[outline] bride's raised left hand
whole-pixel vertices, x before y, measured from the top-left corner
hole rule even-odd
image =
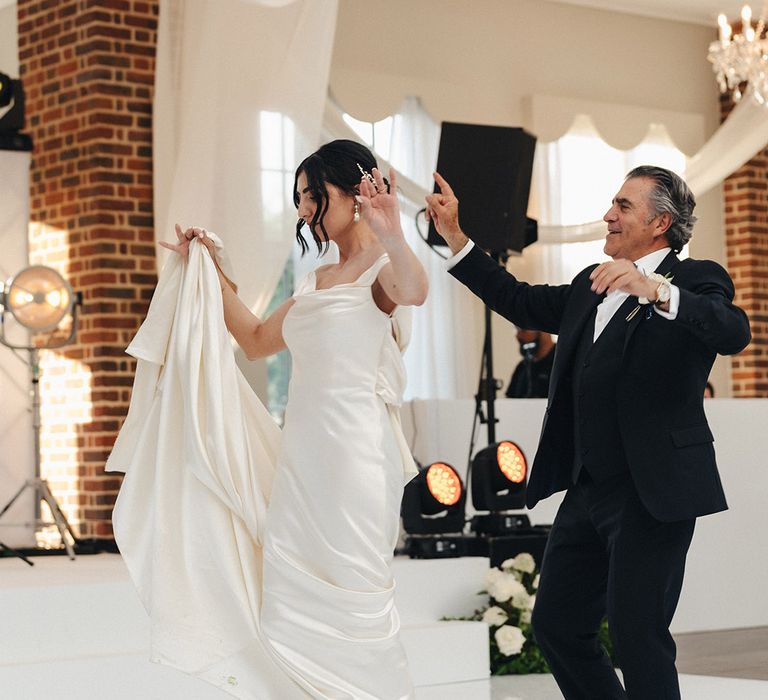
[[[403,238],[400,220],[399,206],[396,191],[396,171],[390,167],[389,176],[389,188],[385,182],[379,169],[374,167],[371,174],[376,185],[365,176],[361,177],[360,193],[357,198],[363,218],[383,245],[394,239],[399,240]]]

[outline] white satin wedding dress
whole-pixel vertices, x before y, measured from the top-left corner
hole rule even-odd
[[[401,353],[407,331],[407,309],[387,317],[374,303],[370,288],[388,257],[383,256],[355,282],[318,290],[312,273],[298,290],[282,329],[294,362],[283,436],[237,370],[225,325],[216,271],[201,245],[192,245],[187,263],[174,256],[164,268],[147,319],[127,351],[139,359],[130,410],[106,469],[126,473],[113,517],[116,541],[152,622],[152,659],[194,674],[238,698],[253,700],[412,700],[413,690],[399,634],[390,563],[397,536],[399,506],[404,482],[416,473],[400,428],[398,410],[405,381]]]

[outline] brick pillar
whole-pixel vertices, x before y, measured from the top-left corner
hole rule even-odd
[[[84,298],[77,342],[61,350],[42,353],[42,470],[75,530],[84,538],[112,538],[111,512],[121,479],[102,470],[129,402],[135,364],[123,351],[144,317],[156,281],[153,227],[151,108],[159,0],[18,0],[18,33],[21,75],[27,96],[26,130],[34,139],[31,181],[31,216],[30,249],[32,262],[56,268]]]
[[[726,246],[727,266],[736,286],[736,303],[746,311],[750,318],[753,339],[750,345],[741,353],[733,358],[731,373],[732,392],[734,397],[768,397],[768,149],[764,149],[724,181]],[[733,102],[728,94],[721,97],[721,116],[724,121],[733,107]]]

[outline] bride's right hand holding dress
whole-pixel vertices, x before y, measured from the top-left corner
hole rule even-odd
[[[202,233],[203,229],[191,227],[184,232],[178,222],[175,226],[175,231],[178,241],[177,243],[171,243],[164,241],[159,241],[160,246],[177,253],[184,258],[188,258],[189,247],[193,239],[197,236],[196,231]]]
[[[189,247],[195,238],[207,249],[216,268],[222,292],[225,322],[228,329],[249,360],[272,355],[286,348],[282,333],[283,319],[294,302],[293,298],[288,299],[264,321],[254,314],[249,308],[237,295],[237,287],[222,271],[217,260],[215,243],[207,234],[206,228],[192,227],[182,230],[181,225],[175,224],[177,243],[159,242],[161,246],[178,254],[187,259],[189,252]]]
[[[217,271],[222,289],[227,284],[237,293],[237,287],[222,271],[217,258],[215,244],[211,238],[207,235],[206,229],[198,227],[190,227],[183,231],[179,224],[175,224],[175,231],[178,243],[171,243],[160,240],[159,245],[180,255],[186,259],[188,256],[190,243],[196,238],[207,249],[213,261]]]

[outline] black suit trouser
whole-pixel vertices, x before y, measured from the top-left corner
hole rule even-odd
[[[583,469],[577,483],[569,488],[553,524],[544,556],[532,622],[535,636],[566,700],[679,700],[680,694],[675,664],[676,646],[668,629],[681,593],[686,555],[694,532],[695,519],[662,523],[651,516],[641,502],[628,471],[595,484]],[[598,626],[607,613],[611,637],[624,679],[625,691],[597,639]]]

